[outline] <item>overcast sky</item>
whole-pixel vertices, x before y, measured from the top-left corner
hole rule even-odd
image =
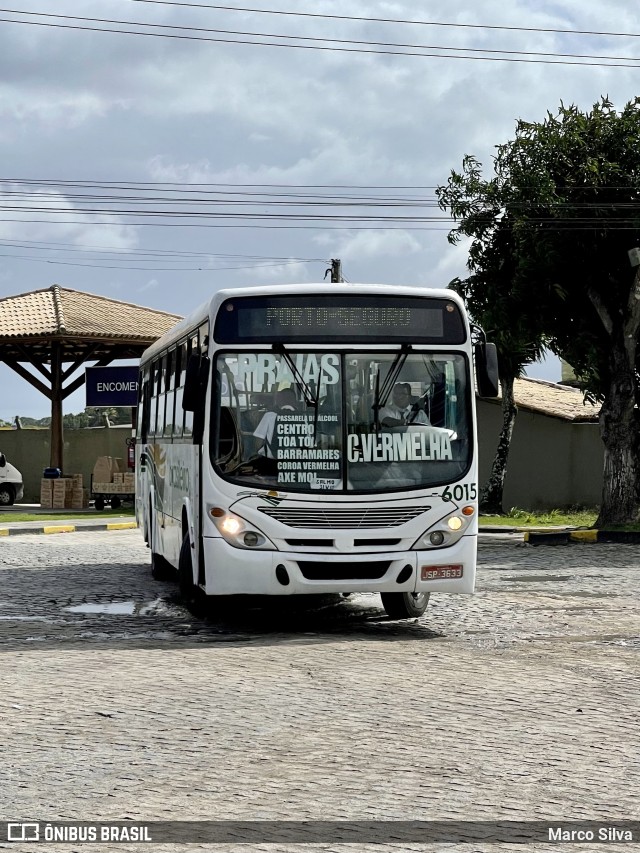
[[[122,0],[16,0],[22,14],[0,14],[0,297],[61,285],[184,315],[204,301],[214,288],[254,283],[322,281],[329,258],[340,258],[348,281],[416,284],[441,287],[465,272],[466,250],[447,243],[448,222],[434,205],[434,192],[467,153],[477,155],[489,176],[495,146],[513,137],[516,119],[539,121],[563,101],[587,109],[605,93],[619,109],[639,92],[640,30],[635,4],[618,0],[478,0],[312,1],[306,0],[254,0],[251,11],[218,10],[207,0],[168,3]],[[47,400],[0,365],[0,417],[49,415]],[[530,369],[530,375],[559,380],[556,360]],[[65,412],[83,410],[85,397],[79,392],[66,401]],[[121,35],[79,28],[110,28],[130,31]],[[268,42],[280,45],[225,43],[221,40]],[[72,182],[99,182],[101,187],[69,186]],[[638,56],[635,68],[617,58]],[[98,23],[78,18],[95,18],[126,23]],[[423,23],[390,23],[372,17]],[[577,59],[568,54],[607,58]]]

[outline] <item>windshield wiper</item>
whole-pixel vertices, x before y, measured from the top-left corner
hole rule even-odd
[[[274,343],[272,346],[274,353],[281,355],[284,359],[303,394],[306,406],[314,410],[313,432],[314,446],[316,445],[317,441],[318,405],[319,407],[319,382],[315,393],[300,372],[290,354],[282,343]]]
[[[311,388],[301,374],[291,356],[282,343],[274,343],[272,346],[274,353],[282,355],[296,382],[302,391],[306,405],[317,409],[318,401]]]
[[[379,416],[380,409],[384,407],[399,376],[405,363],[409,353],[412,349],[412,345],[408,343],[403,343],[400,350],[396,355],[391,365],[383,383],[382,388],[380,388],[380,371],[379,367],[376,376],[376,384],[374,401],[372,405],[374,412],[374,427],[375,431],[379,431],[380,427]]]

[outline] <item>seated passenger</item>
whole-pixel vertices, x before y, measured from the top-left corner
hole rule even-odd
[[[277,417],[280,412],[295,412],[298,408],[298,402],[295,392],[292,387],[277,391],[275,405],[276,410],[265,413],[253,434],[257,438],[262,440],[262,444],[258,451],[259,456],[264,456],[269,459],[275,459],[277,456],[273,438]]]

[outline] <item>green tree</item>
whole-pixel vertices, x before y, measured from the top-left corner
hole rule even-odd
[[[516,273],[518,260],[512,222],[505,214],[501,198],[501,185],[497,179],[486,181],[482,180],[480,163],[472,157],[465,157],[462,174],[452,172],[447,185],[439,188],[437,194],[441,208],[449,210],[453,219],[460,223],[448,236],[450,243],[457,243],[464,237],[472,237],[467,265],[471,275],[464,280],[456,279],[449,285],[461,295],[474,321],[483,327],[491,341],[496,344],[502,396],[503,421],[489,479],[481,490],[480,507],[486,512],[503,513],[503,495],[511,440],[517,414],[514,393],[514,380],[522,376],[526,365],[540,357],[546,343],[540,315],[533,307],[529,288],[519,287]]]
[[[493,262],[513,263],[513,288],[530,294],[531,310],[541,317],[550,348],[573,365],[588,397],[602,401],[600,424],[605,456],[603,494],[598,526],[636,522],[640,516],[638,344],[640,329],[640,279],[629,266],[628,250],[640,244],[640,97],[632,100],[618,113],[605,97],[588,112],[561,105],[556,115],[549,113],[541,123],[517,122],[515,139],[497,147],[492,181],[479,180],[470,170],[475,161],[470,157],[455,180],[468,195],[468,229],[461,232],[475,237],[474,226],[483,241],[497,250]],[[506,249],[493,239],[506,221],[513,243]],[[494,224],[486,231],[482,216]]]

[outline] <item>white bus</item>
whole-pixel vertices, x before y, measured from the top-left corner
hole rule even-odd
[[[154,577],[176,570],[185,603],[196,611],[208,597],[378,592],[390,618],[414,617],[423,614],[431,592],[474,592],[477,541],[477,447],[475,421],[474,360],[480,395],[497,395],[495,348],[484,341],[472,343],[470,326],[461,300],[454,292],[382,285],[304,284],[223,290],[147,349],[142,358],[138,419],[136,513],[151,554]]]

